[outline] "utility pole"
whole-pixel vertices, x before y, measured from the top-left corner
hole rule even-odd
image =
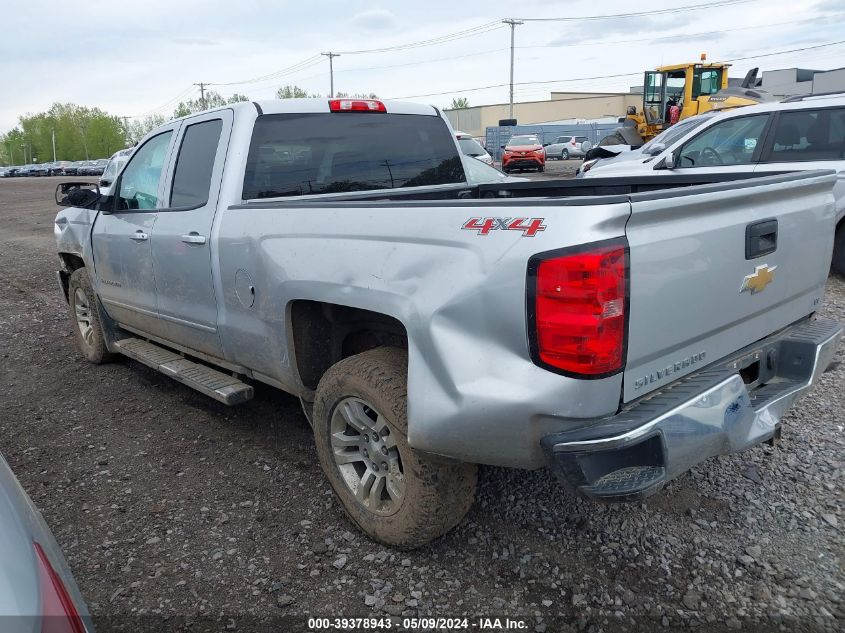
[[[56,153],[56,150],[55,129],[51,127],[52,138],[53,160],[54,164],[57,160]]]
[[[324,52],[320,54],[326,56],[327,56],[329,60],[330,70],[330,98],[333,98],[334,94],[333,83],[333,58],[341,55],[338,53],[328,52]]]
[[[509,118],[513,118],[513,96],[514,74],[514,51],[515,29],[515,25],[522,25],[524,22],[520,20],[512,19],[504,19],[502,22],[510,25],[511,29],[510,58],[509,107]]]
[[[201,96],[201,101],[202,109],[204,110],[206,109],[205,88],[208,84],[203,82],[202,82],[192,84],[200,88]]]

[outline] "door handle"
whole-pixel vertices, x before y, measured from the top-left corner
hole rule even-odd
[[[193,232],[181,236],[181,241],[186,243],[193,244],[206,244],[206,236],[199,235],[197,232]]]
[[[777,219],[769,219],[746,225],[745,256],[746,260],[753,259],[777,251],[778,223]]]
[[[139,230],[129,236],[131,240],[138,241],[145,241],[149,239],[149,235],[140,230]]]

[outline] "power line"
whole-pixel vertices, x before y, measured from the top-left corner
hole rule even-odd
[[[222,86],[227,86],[240,85],[265,81],[276,78],[279,78],[284,75],[291,74],[315,65],[322,62],[322,56],[318,54],[303,60],[292,65],[264,75],[248,79],[231,82],[211,83],[207,85]]]
[[[681,7],[659,9],[637,12],[588,16],[580,16],[545,18],[519,18],[527,22],[564,22],[589,21],[647,16],[679,13],[704,9],[710,9],[740,4],[745,4],[757,0],[717,0],[713,2]]]
[[[453,33],[424,40],[397,45],[377,48],[345,51],[340,51],[341,54],[349,55],[388,52],[400,50],[404,50],[435,45],[486,33],[503,27],[500,22],[497,20],[474,27]]]
[[[559,48],[594,46],[609,46],[623,44],[672,40],[676,39],[680,41],[695,37],[718,35],[725,33],[752,30],[782,26],[794,26],[818,22],[817,18],[766,24],[703,32],[689,33],[679,33],[673,35],[609,41],[604,40],[600,41],[553,44],[539,45],[517,46],[516,49]]]
[[[539,85],[557,83],[564,83],[600,79],[608,79],[642,75],[642,71],[635,72],[574,78],[520,82],[515,82],[514,85]],[[845,44],[845,40],[831,42],[787,50],[723,60],[727,62],[740,61],[793,53]],[[504,83],[461,89],[455,89],[448,91],[390,98],[395,99],[408,99],[435,96],[449,95],[458,93],[471,92],[507,86],[509,84]]]

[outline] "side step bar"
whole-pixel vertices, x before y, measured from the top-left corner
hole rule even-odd
[[[250,400],[254,394],[253,387],[230,375],[191,361],[172,351],[139,338],[124,338],[113,343],[119,352],[164,374],[187,386],[228,405],[234,405]]]

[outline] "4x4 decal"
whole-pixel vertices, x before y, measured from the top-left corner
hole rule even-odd
[[[524,237],[534,237],[537,233],[547,228],[543,223],[545,218],[482,218],[478,217],[467,220],[462,227],[463,230],[473,230],[477,231],[478,235],[488,235],[491,231],[498,230],[511,230],[522,231]]]

